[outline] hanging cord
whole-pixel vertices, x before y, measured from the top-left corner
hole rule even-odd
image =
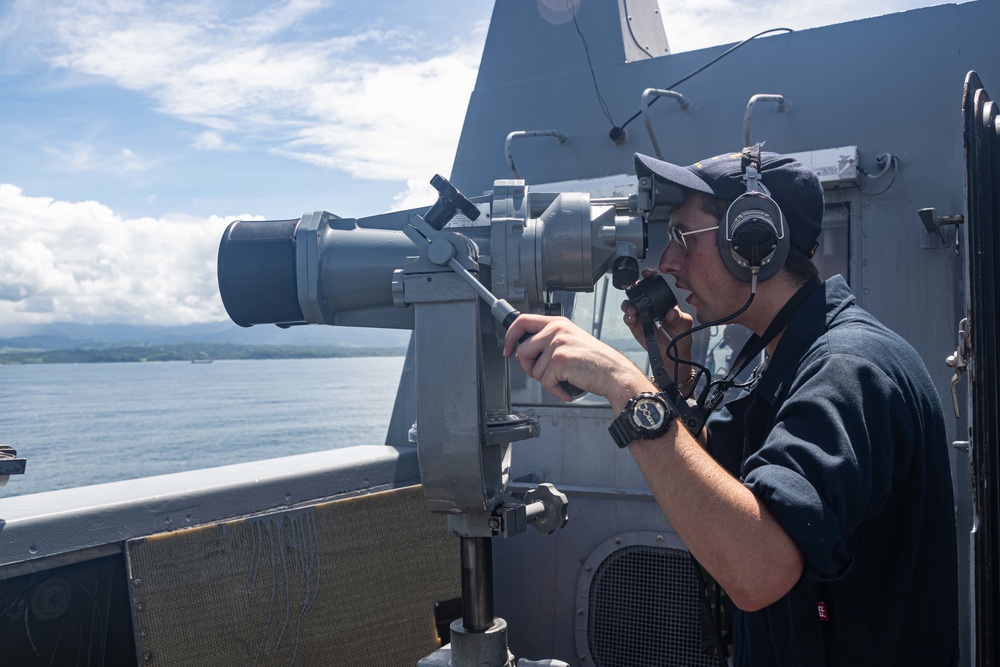
[[[689,380],[683,381],[679,386],[665,369],[653,322],[659,318],[653,311],[654,302],[646,295],[634,301],[629,293],[630,300],[639,313],[648,359],[653,375],[651,379],[678,413],[680,422],[693,434],[697,435],[703,427],[711,408],[704,408],[705,392],[696,403],[690,400],[702,375],[708,373],[708,368],[692,360],[681,360],[677,355],[677,341],[698,331],[731,320],[747,309],[752,302],[756,291],[756,274],[753,275],[750,298],[743,307],[728,317],[689,329],[670,341],[667,347],[667,353],[674,362],[675,378],[681,363],[692,366],[696,371]],[[680,388],[688,384],[692,385],[682,393]]]
[[[711,372],[707,367],[693,360],[684,360],[677,356],[678,349],[677,345],[680,340],[702,330],[728,322],[745,312],[753,302],[756,292],[757,277],[755,273],[752,278],[750,295],[744,305],[738,310],[730,315],[723,318],[693,327],[671,339],[665,350],[666,355],[674,364],[674,378],[678,377],[679,367],[682,363],[695,369],[694,379],[689,390],[685,394],[683,398],[687,399],[693,396],[697,386],[702,377],[708,377],[708,383],[703,394],[714,384],[711,379]]]
[[[771,33],[783,32],[787,33],[794,32],[791,28],[773,28],[758,33],[731,47],[724,52],[700,67],[665,88],[671,90],[705,70],[736,50],[755,39]],[[641,115],[642,111],[640,110],[630,117],[619,127],[612,129],[620,131],[623,130],[633,121]],[[659,97],[654,97],[648,104],[649,108],[660,99]]]
[[[600,90],[591,58],[589,49],[589,45],[578,23],[575,10],[572,5],[572,0],[566,0],[566,5],[571,14],[574,26],[582,42],[583,47],[599,104],[603,113],[611,125],[616,126],[611,116],[609,108]]]
[[[714,382],[710,381],[697,399],[699,407],[711,411],[715,409],[724,397],[726,391],[733,387],[745,388],[754,384],[759,376],[761,365],[756,368],[750,381],[739,385],[734,381],[752,359],[760,355],[774,338],[784,330],[804,301],[823,284],[819,277],[813,277],[802,284],[778,312],[762,335],[753,334],[745,344],[739,353],[730,370],[723,378]],[[709,396],[714,387],[715,391]]]
[[[628,31],[631,38],[635,45],[649,58],[654,58],[653,54],[649,52],[647,47],[643,46],[638,40],[633,31],[630,13],[628,9],[628,4],[627,0],[622,0],[625,17],[626,26],[628,27]]]
[[[589,45],[578,23],[572,0],[566,0],[566,7],[570,14],[577,33],[580,37],[601,111],[612,126],[611,133],[612,138],[621,137],[624,130],[629,124],[641,115],[641,110],[626,120],[621,126],[617,126],[614,122],[609,109],[598,84],[589,49]],[[753,40],[768,34],[781,32],[790,33],[795,31],[788,28],[773,28],[758,33],[731,47],[708,62],[667,87],[671,90],[710,67],[731,53]],[[651,58],[656,57],[647,52],[638,41],[632,30],[628,15],[627,0],[623,0],[625,4],[626,22],[633,41]],[[648,106],[651,106],[661,98],[657,97],[651,100]]]
[[[870,174],[858,164],[857,170],[864,176],[872,181],[878,180],[882,178],[886,175],[890,168],[892,168],[892,175],[888,184],[883,189],[876,192],[867,192],[861,188],[862,193],[869,196],[876,196],[884,193],[893,186],[899,169],[899,160],[897,156],[893,154],[885,153],[876,157],[876,165],[881,165],[881,170],[876,174]]]

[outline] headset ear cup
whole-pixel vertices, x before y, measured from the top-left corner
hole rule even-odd
[[[790,239],[788,234],[784,232],[786,226],[780,209],[772,199],[763,193],[746,193],[735,200],[727,211],[725,218],[719,229],[718,246],[721,257],[728,270],[736,277],[745,282],[750,282],[753,275],[751,267],[758,267],[757,278],[759,282],[771,278],[781,269],[787,257]]]

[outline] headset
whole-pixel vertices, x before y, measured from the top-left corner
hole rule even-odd
[[[761,179],[760,167],[761,163],[760,143],[742,150],[742,171],[747,190],[730,205],[718,231],[718,246],[723,262],[732,275],[745,282],[765,281],[774,276],[784,264],[789,250],[790,240],[784,215]]]

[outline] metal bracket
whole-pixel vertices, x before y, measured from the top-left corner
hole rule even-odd
[[[515,500],[504,502],[493,509],[488,520],[490,530],[494,536],[511,537],[525,532],[527,528],[526,504]]]
[[[516,179],[523,180],[515,165],[512,152],[512,144],[514,139],[547,136],[551,136],[556,138],[559,144],[564,144],[568,139],[567,135],[556,130],[537,130],[533,131],[514,131],[509,133],[506,138],[504,147],[507,164]]]
[[[967,361],[971,345],[969,326],[969,318],[964,318],[960,323],[958,334],[958,340],[956,351],[946,359],[946,365],[955,369],[954,373],[951,380],[951,391],[954,413],[956,418],[960,417],[960,413],[957,394],[957,385],[961,379],[961,374],[967,370]]]
[[[649,115],[648,108],[652,103],[651,98],[654,100],[660,97],[669,97],[675,99],[682,110],[687,110],[691,105],[688,99],[682,94],[672,90],[666,90],[660,89],[648,88],[642,93],[641,104],[641,110],[645,126],[651,141],[656,157],[662,159],[662,152],[656,138]]]
[[[772,101],[777,103],[776,110],[779,113],[783,113],[788,109],[783,96],[778,94],[757,94],[752,96],[748,102],[745,112],[743,127],[743,146],[747,147],[751,145],[750,140],[750,133],[751,119],[754,106],[759,102],[765,102]]]
[[[938,238],[943,246],[946,241],[942,228],[943,226],[954,225],[955,229],[955,250],[956,254],[960,254],[960,242],[959,225],[964,224],[964,214],[958,214],[942,216],[938,216],[935,208],[923,208],[918,210],[918,215],[928,233]]]
[[[514,499],[506,501],[493,509],[488,520],[490,529],[494,536],[510,537],[524,532],[529,522],[541,533],[548,536],[568,523],[568,498],[551,484],[544,483],[526,491],[523,501]]]

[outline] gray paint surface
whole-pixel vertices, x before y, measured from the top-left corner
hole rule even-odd
[[[361,446],[282,458],[15,497],[0,500],[0,564],[17,563],[119,542],[164,531],[174,530],[234,517],[289,508],[316,500],[414,484],[419,481],[415,449],[408,447]]]

